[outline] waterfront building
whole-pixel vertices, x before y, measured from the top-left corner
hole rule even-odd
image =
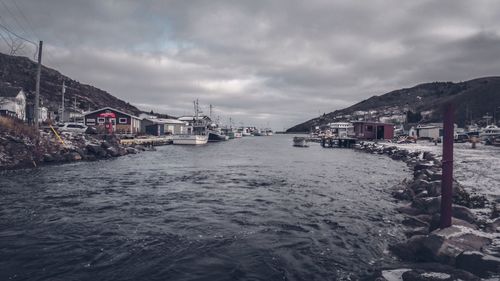
[[[174,119],[156,118],[146,118],[141,120],[141,133],[145,133],[151,135],[159,136],[164,135],[176,135],[183,134],[187,133],[187,124],[186,122]]]
[[[353,121],[354,131],[355,137],[359,139],[369,140],[373,140],[394,139],[394,124],[376,122],[364,121]]]
[[[95,127],[99,129],[103,129],[107,132],[110,132],[122,134],[136,134],[140,132],[141,128],[141,120],[137,116],[114,109],[110,107],[106,107],[101,109],[85,113],[84,118],[85,125],[91,127]]]
[[[2,84],[0,87],[0,116],[6,116],[15,117],[21,120],[26,120],[26,96],[22,88],[10,86],[9,84]]]

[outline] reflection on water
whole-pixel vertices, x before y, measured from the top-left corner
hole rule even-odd
[[[315,145],[309,148],[293,148],[290,135],[267,137],[251,137],[198,147],[171,146],[159,147],[157,152],[147,152],[104,161],[72,164],[6,173],[0,176],[0,279],[27,280],[311,280],[334,280],[354,278],[367,274],[376,267],[393,262],[391,256],[385,252],[387,244],[403,238],[394,206],[387,189],[409,175],[403,163],[393,161],[385,157],[360,153],[344,149],[323,149]]]

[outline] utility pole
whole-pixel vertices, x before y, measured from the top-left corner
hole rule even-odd
[[[35,129],[38,130],[39,126],[39,107],[40,91],[40,87],[41,67],[42,53],[43,41],[39,41],[38,56],[37,74],[36,77],[36,84],[35,101],[33,115],[34,113],[34,121]]]
[[[66,121],[64,119],[65,103],[65,91],[66,85],[65,87],[65,82],[63,79],[62,90],[61,89],[62,97],[62,101],[61,112],[61,116],[60,121],[62,122]]]
[[[74,103],[73,110],[74,110],[73,114],[74,118],[73,116],[73,122],[76,122],[76,94],[74,97]]]
[[[443,131],[443,145],[442,168],[441,193],[441,203],[440,226],[441,229],[450,227],[452,222],[452,199],[453,177],[453,146],[454,124],[453,120],[454,112],[454,108],[452,103],[447,103],[444,108]]]

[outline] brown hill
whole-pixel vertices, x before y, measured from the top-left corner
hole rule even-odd
[[[314,126],[322,125],[336,121],[348,121],[349,117],[339,118],[339,116],[351,116],[357,111],[377,111],[379,115],[383,112],[391,112],[398,111],[404,114],[408,113],[419,116],[423,113],[428,113],[419,122],[440,122],[443,104],[449,101],[453,102],[456,108],[455,115],[456,122],[459,126],[463,126],[467,123],[474,122],[483,123],[482,117],[487,114],[492,115],[497,115],[500,120],[500,77],[485,77],[462,82],[455,83],[451,82],[436,82],[421,84],[413,87],[393,91],[380,96],[374,96],[366,100],[360,102],[350,107],[332,112],[297,125],[287,130],[287,132],[307,132]]]
[[[141,111],[134,106],[102,90],[87,84],[83,84],[64,75],[53,69],[43,66],[42,68],[40,88],[41,104],[49,108],[50,111],[57,111],[61,103],[61,86],[64,80],[67,87],[65,97],[66,103],[66,107],[72,107],[75,96],[77,103],[77,108],[81,110],[96,109],[103,107],[108,106],[127,112],[138,115]],[[35,89],[36,63],[26,57],[12,56],[0,53],[0,82],[7,82],[14,86],[20,86],[28,92],[28,98],[29,102],[33,102]]]

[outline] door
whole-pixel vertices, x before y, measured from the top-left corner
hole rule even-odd
[[[376,135],[376,139],[384,139],[385,127],[383,126],[377,126]]]

